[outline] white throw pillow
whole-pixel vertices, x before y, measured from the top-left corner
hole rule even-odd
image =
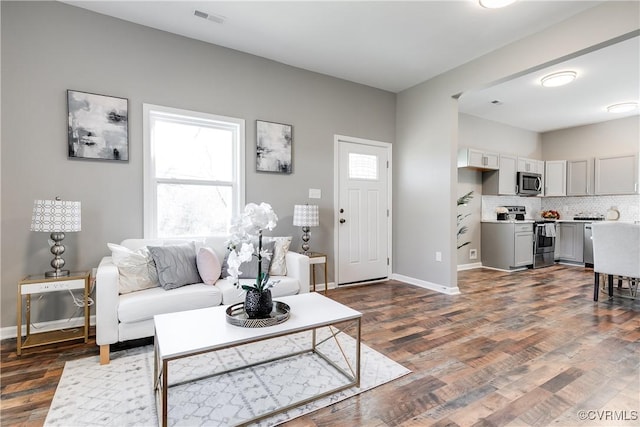
[[[291,235],[286,237],[265,237],[266,241],[274,241],[275,243],[274,252],[271,263],[269,274],[273,276],[287,276],[286,259],[286,253],[288,252],[292,239]]]
[[[146,246],[135,251],[120,245],[109,243],[107,245],[112,252],[112,259],[119,272],[119,293],[123,294],[159,286],[158,278],[155,264]]]
[[[203,282],[209,285],[214,285],[221,275],[221,264],[219,259],[214,250],[208,247],[201,247],[198,251],[196,260],[198,272]]]

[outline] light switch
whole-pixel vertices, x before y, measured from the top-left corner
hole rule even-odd
[[[319,189],[309,189],[309,198],[312,199],[320,199],[321,197],[321,190]]]

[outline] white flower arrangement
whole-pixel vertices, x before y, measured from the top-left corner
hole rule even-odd
[[[250,261],[256,255],[258,264],[258,274],[255,285],[251,286],[247,285],[242,285],[242,289],[247,290],[254,289],[261,292],[272,287],[277,282],[270,282],[268,272],[262,272],[262,257],[270,258],[272,253],[262,249],[262,233],[263,229],[272,230],[276,227],[278,218],[270,205],[264,202],[259,205],[252,203],[247,204],[242,214],[232,220],[230,231],[231,236],[227,246],[230,251],[227,261],[229,277],[233,278],[235,286],[240,288],[238,278],[241,273],[239,269],[242,263]],[[257,236],[258,240],[258,248],[254,248],[254,245],[250,241]]]

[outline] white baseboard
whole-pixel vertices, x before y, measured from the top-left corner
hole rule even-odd
[[[75,318],[43,322],[37,323],[33,323],[31,327],[31,333],[43,332],[69,328],[82,327],[84,323],[84,317],[77,317]],[[17,338],[17,329],[15,325],[14,326],[6,327],[0,329],[0,339],[2,340],[12,338]],[[95,326],[95,316],[90,316],[90,325]],[[22,325],[22,335],[26,336],[26,325]]]
[[[441,293],[449,295],[459,295],[460,291],[458,287],[451,287],[445,286],[430,282],[421,280],[398,274],[392,274],[391,279],[400,281],[431,290]]]
[[[472,269],[481,268],[483,267],[481,262],[475,262],[477,263],[461,264],[457,266],[457,271],[471,270]]]

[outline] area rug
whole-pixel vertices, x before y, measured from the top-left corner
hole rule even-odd
[[[279,355],[309,348],[310,334],[307,332],[174,361],[169,365],[169,384],[179,384],[169,388],[168,424],[174,426],[223,426],[240,424],[272,409],[299,402],[305,397],[346,384],[347,378],[313,353],[307,353],[260,365],[195,381],[189,381],[214,372],[225,371]],[[145,346],[111,354],[111,364],[100,366],[98,356],[67,362],[45,421],[45,426],[158,426],[158,418],[153,390],[153,346]],[[348,398],[407,374],[410,370],[363,344],[361,348],[361,384],[251,424],[259,427],[276,425]],[[318,347],[341,367],[349,369],[347,363],[340,361],[342,352],[348,355],[354,354],[355,340],[345,334],[339,334],[339,346],[332,338],[325,341]],[[354,357],[350,356],[349,360],[353,365]]]

